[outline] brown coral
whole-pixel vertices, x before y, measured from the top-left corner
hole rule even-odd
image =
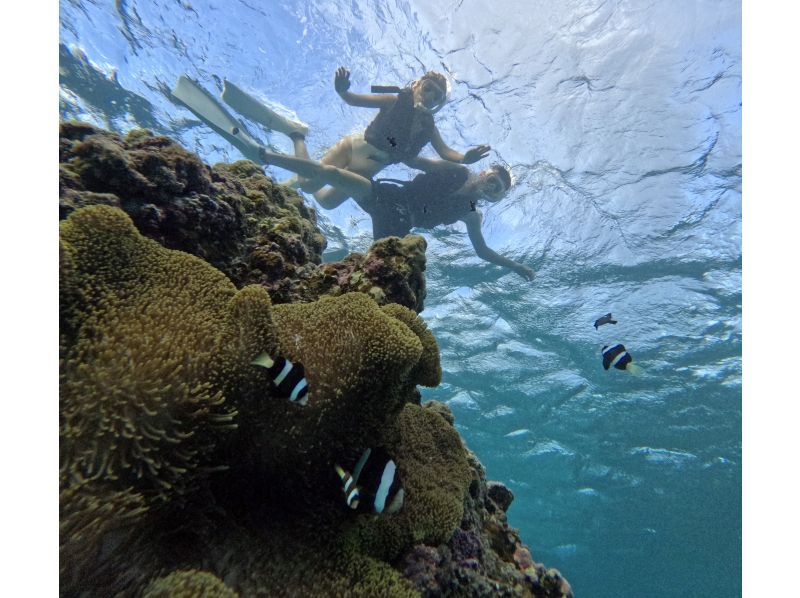
[[[379,441],[385,427],[413,395],[411,391],[417,380],[409,375],[424,371],[418,367],[424,349],[420,338],[400,319],[388,315],[365,294],[351,293],[338,297],[325,297],[314,303],[275,305],[273,311],[279,353],[294,362],[303,364],[309,389],[309,404],[301,410],[285,401],[266,401],[256,395],[250,400],[240,402],[240,445],[237,449],[237,466],[256,468],[260,475],[282,480],[280,485],[271,484],[265,491],[296,508],[314,508],[323,503],[335,508],[341,505],[339,483],[332,467],[336,461],[344,462]],[[263,422],[280,422],[280,426],[265,426]]]
[[[471,479],[466,453],[457,432],[438,414],[418,405],[406,404],[384,436],[385,445],[395,461],[405,490],[405,500],[402,508],[397,514],[363,521],[353,531],[361,541],[365,552],[379,558],[392,561],[402,551],[419,542],[434,544],[446,541],[450,537],[462,518],[464,498]]]
[[[426,268],[425,251],[427,246],[424,237],[408,234],[405,238],[389,237],[375,241],[366,254],[354,253],[344,258],[341,262],[327,263],[320,266],[320,273],[309,280],[310,285],[317,288],[319,293],[335,295],[354,291],[367,293],[379,304],[397,303],[418,312],[423,311],[426,292],[424,274]]]
[[[205,571],[191,569],[182,571],[176,571],[166,576],[152,581],[145,589],[143,593],[143,598],[238,598],[239,594],[228,587],[217,577],[212,573]]]
[[[295,193],[275,185],[248,161],[209,168],[182,155],[169,140],[136,130],[123,139],[74,122],[61,129],[61,207],[72,214],[61,229],[61,581],[64,594],[129,595],[211,591],[213,595],[252,594],[326,596],[505,595],[566,596],[569,586],[557,572],[536,564],[504,517],[509,497],[497,486],[488,492],[480,464],[461,444],[447,406],[432,403],[420,408],[415,384],[437,385],[441,376],[437,342],[418,315],[424,296],[425,243],[421,237],[387,238],[337,264],[317,265],[323,244],[312,213]],[[333,462],[352,463],[366,446],[384,446],[395,459],[406,490],[405,507],[394,515],[354,515],[343,503]],[[276,398],[266,370],[250,364],[261,351],[282,354],[305,365],[312,399],[306,408]],[[77,210],[78,205],[117,204],[133,216],[140,231],[166,245],[182,247],[220,266],[235,284],[200,260],[164,249],[138,235],[127,218],[107,205]],[[272,307],[265,288],[279,301],[309,302]],[[250,280],[264,285],[235,290]]]
[[[423,348],[422,354],[415,367],[409,374],[409,378],[417,384],[434,388],[440,384],[442,374],[438,344],[435,338],[428,328],[423,319],[410,309],[395,303],[382,306],[383,311],[406,324],[419,338]]]
[[[124,212],[108,206],[91,206],[75,212],[61,226],[61,290],[60,437],[62,508],[62,549],[78,555],[96,550],[104,535],[149,508],[162,506],[194,489],[205,477],[224,464],[212,456],[223,435],[235,428],[235,410],[225,396],[267,382],[248,362],[259,352],[274,345],[269,297],[263,289],[252,287],[238,291],[222,274],[194,256],[168,250],[140,235]],[[92,520],[95,512],[103,524],[80,526],[71,522]],[[248,376],[256,376],[256,382],[246,383]]]
[[[62,219],[82,206],[101,204],[118,206],[128,213],[140,232],[169,248],[181,250],[203,258],[229,276],[238,287],[253,283],[280,287],[284,278],[320,262],[325,240],[316,227],[316,217],[295,191],[279,187],[271,182],[254,163],[246,161],[209,168],[196,156],[166,137],[154,136],[144,130],[133,130],[124,138],[84,123],[66,122],[60,128],[60,211]],[[280,258],[283,267],[262,269],[264,252]]]

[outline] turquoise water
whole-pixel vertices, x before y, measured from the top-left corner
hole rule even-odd
[[[141,125],[175,138],[209,162],[239,160],[239,154],[166,96],[178,76],[185,73],[217,92],[224,77],[291,109],[311,126],[308,144],[314,157],[345,134],[364,129],[374,112],[344,105],[333,92],[332,75],[340,64],[351,68],[354,91],[367,92],[370,84],[403,84],[430,68],[447,73],[452,89],[450,102],[436,117],[443,138],[456,150],[487,142],[494,148],[488,162],[501,160],[512,167],[516,184],[507,198],[484,212],[484,233],[490,247],[537,270],[532,283],[476,258],[460,224],[423,232],[429,242],[425,317],[442,351],[443,384],[423,396],[450,403],[463,437],[486,465],[488,477],[505,482],[517,496],[508,514],[537,559],[562,570],[579,597],[735,596],[741,593],[741,14],[739,2],[545,2],[519,0],[489,4],[470,0],[439,2],[191,2],[175,2],[60,2],[60,114],[120,131]],[[320,212],[330,258],[369,246],[369,221],[350,201],[334,211]],[[600,346],[622,341],[645,372],[640,378],[601,368]],[[254,126],[250,129],[278,150],[291,151],[287,139]],[[620,323],[595,330],[591,322],[610,311]],[[406,171],[395,167],[384,174],[403,177]],[[276,179],[288,173],[271,168]]]

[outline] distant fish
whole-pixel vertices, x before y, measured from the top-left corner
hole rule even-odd
[[[601,326],[605,324],[617,324],[617,321],[612,319],[612,313],[607,313],[607,314],[598,319],[594,322],[594,326],[596,330]]]
[[[308,389],[303,366],[299,363],[293,363],[280,356],[273,358],[266,353],[262,353],[250,363],[267,368],[273,383],[277,388],[280,394],[301,405],[306,405],[308,400]]]
[[[403,506],[404,493],[394,461],[383,450],[367,448],[362,454],[354,469],[352,474],[336,464],[335,469],[341,480],[347,506],[351,509],[365,511],[369,510],[379,513],[395,513]]]
[[[642,368],[632,363],[633,359],[626,349],[623,344],[619,343],[611,346],[605,346],[602,348],[603,366],[606,371],[611,367],[621,370],[625,370],[634,375],[638,375],[642,372]]]

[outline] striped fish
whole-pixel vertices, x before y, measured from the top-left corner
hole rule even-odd
[[[377,513],[395,513],[403,506],[404,493],[394,461],[383,451],[366,448],[351,474],[339,465],[335,465],[335,469],[341,480],[347,506],[354,510],[371,510]]]
[[[280,356],[273,358],[266,353],[262,353],[251,363],[268,369],[272,381],[281,395],[288,397],[290,401],[295,402],[301,405],[306,405],[308,400],[308,392],[307,381],[305,377],[303,365],[299,363],[293,363]]]
[[[603,346],[602,350],[603,364],[604,369],[607,370],[611,367],[628,372],[637,376],[642,370],[636,365],[632,364],[633,358],[628,352],[623,344],[619,343],[611,346]]]

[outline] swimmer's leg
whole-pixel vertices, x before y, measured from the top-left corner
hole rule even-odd
[[[294,172],[306,179],[312,179],[320,182],[320,185],[330,185],[344,193],[346,197],[353,197],[357,200],[370,197],[372,193],[372,180],[343,169],[302,158],[284,155],[262,149],[260,158],[264,163],[277,166]]]
[[[338,206],[351,196],[346,191],[341,188],[335,187],[330,187],[319,190],[313,194],[317,202],[325,209],[332,209]],[[385,167],[383,163],[371,160],[362,160],[355,164],[351,160],[347,170],[363,177],[370,179]],[[360,167],[356,170],[355,166]]]
[[[349,164],[352,158],[352,140],[350,136],[347,136],[338,141],[335,145],[328,149],[324,156],[321,158],[320,163],[340,168],[346,168]],[[286,185],[296,188],[302,188],[304,192],[314,193],[320,190],[326,183],[314,178],[298,177],[293,177],[280,183]],[[298,153],[298,143],[293,139],[295,146],[295,156],[308,159],[308,153],[304,141],[301,146],[305,152],[304,156]]]

